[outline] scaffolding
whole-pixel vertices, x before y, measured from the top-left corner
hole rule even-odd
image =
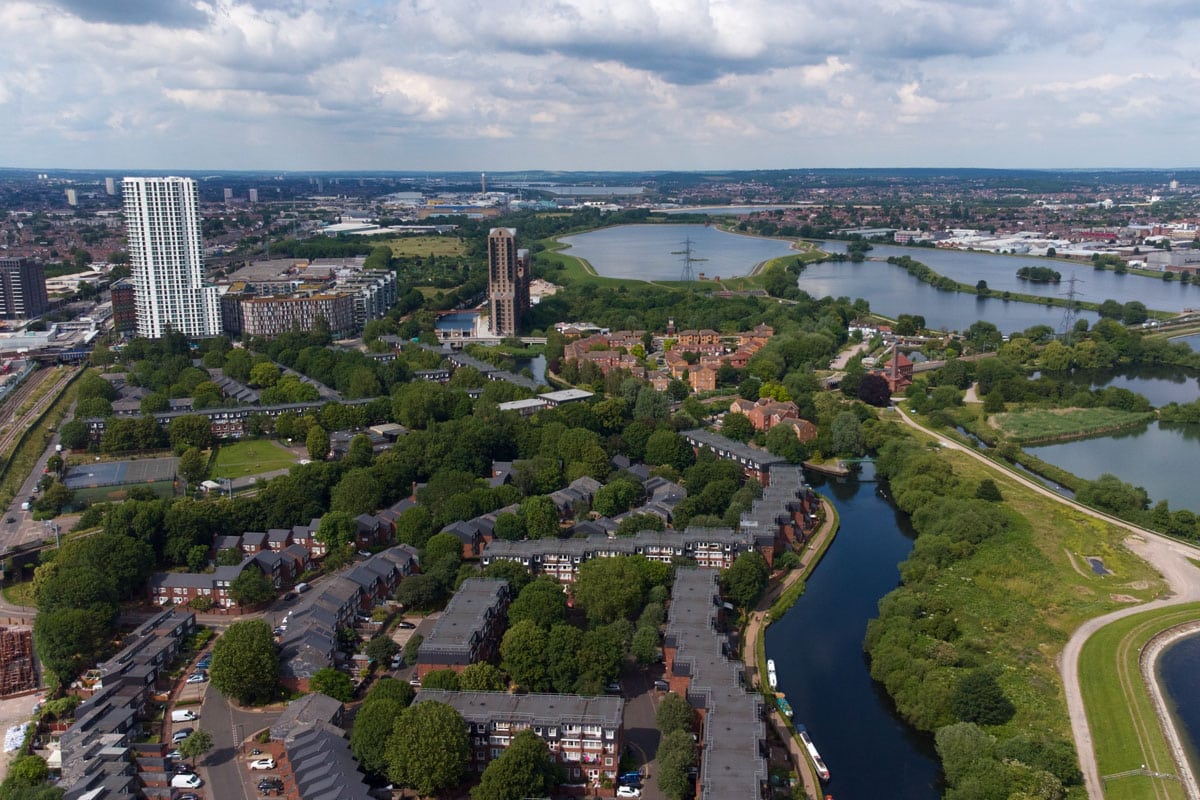
[[[37,687],[37,682],[33,656],[32,639],[32,630],[29,626],[7,627],[0,626],[0,696],[7,696],[32,690]]]

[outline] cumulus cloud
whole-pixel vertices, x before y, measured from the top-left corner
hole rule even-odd
[[[891,156],[932,163],[969,145],[979,148],[979,165],[1027,165],[1029,140],[1071,137],[1067,154],[1087,153],[1090,131],[1098,130],[1088,165],[1126,158],[1121,136],[1182,135],[1197,124],[1190,100],[1200,85],[1190,45],[1200,31],[1200,10],[1184,0],[1148,0],[1133,17],[1115,0],[1047,4],[1041,0],[518,0],[503,4],[464,0],[95,0],[7,0],[0,4],[0,104],[10,124],[0,130],[0,151],[29,164],[50,165],[80,154],[124,166],[183,159],[176,166],[453,168],[487,159],[558,168],[735,167],[883,163]],[[906,138],[892,150],[881,132]],[[1155,115],[1172,118],[1161,126],[1144,124]],[[1172,152],[1144,143],[1143,152]],[[86,153],[70,145],[87,140]]]

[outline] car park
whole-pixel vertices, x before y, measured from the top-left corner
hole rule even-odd
[[[250,762],[248,767],[252,770],[270,770],[275,769],[276,765],[275,759],[272,757],[265,757]]]
[[[194,729],[190,727],[186,727],[180,729],[173,734],[172,742],[177,745],[193,733]]]

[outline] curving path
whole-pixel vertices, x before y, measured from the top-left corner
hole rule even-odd
[[[974,450],[924,427],[903,410],[897,408],[897,413],[906,424],[931,436],[944,448],[961,452],[999,471],[1024,486],[1087,515],[1125,529],[1132,534],[1124,543],[1161,573],[1172,593],[1159,599],[1121,609],[1086,621],[1070,637],[1058,661],[1074,738],[1088,796],[1100,800],[1104,794],[1095,755],[1093,740],[1079,685],[1079,659],[1083,646],[1091,635],[1111,622],[1146,611],[1200,600],[1200,571],[1188,559],[1200,559],[1200,548],[1186,544],[1111,516],[1064,497],[1016,471],[1008,469]],[[1183,785],[1191,798],[1199,798],[1196,779],[1186,758],[1177,758],[1177,768]],[[1167,715],[1159,720],[1174,753],[1181,754],[1179,734],[1172,719]]]

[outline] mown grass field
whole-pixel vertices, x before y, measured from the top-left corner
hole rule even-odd
[[[1080,684],[1091,730],[1100,775],[1111,775],[1138,769],[1143,765],[1155,772],[1175,774],[1175,766],[1138,665],[1141,648],[1156,634],[1177,624],[1194,620],[1200,610],[1200,603],[1146,612],[1117,621],[1097,631],[1084,646],[1080,660]],[[1132,775],[1106,781],[1104,797],[1110,800],[1141,800],[1146,797],[1173,800],[1186,797],[1183,788],[1177,781]]]
[[[461,256],[466,254],[466,248],[461,239],[453,236],[422,235],[420,236],[406,236],[387,240],[383,243],[392,249],[393,256],[417,256],[426,257],[431,254],[435,256]]]
[[[1102,407],[1097,408],[1049,409],[1031,409],[994,415],[991,422],[1006,433],[1010,440],[1016,443],[1028,443],[1080,437],[1136,425],[1154,419],[1153,413],[1142,413]]]
[[[210,471],[213,478],[235,478],[288,468],[297,463],[296,457],[281,445],[272,440],[241,441],[233,444],[220,446],[213,465]]]

